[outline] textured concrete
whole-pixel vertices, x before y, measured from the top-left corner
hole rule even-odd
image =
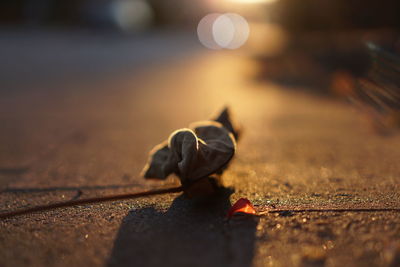
[[[247,197],[262,211],[271,206],[333,208],[399,207],[400,155],[400,136],[381,137],[372,131],[366,119],[349,105],[337,99],[323,98],[265,83],[259,83],[254,80],[256,65],[244,55],[225,52],[207,52],[194,45],[193,39],[180,38],[179,45],[193,47],[184,51],[168,50],[163,41],[152,38],[150,49],[161,48],[172,55],[162,62],[153,60],[139,68],[140,64],[124,65],[124,73],[109,75],[92,75],[87,79],[70,78],[46,84],[34,80],[24,83],[22,73],[17,83],[13,76],[4,82],[14,89],[2,88],[0,102],[0,180],[1,184],[0,207],[2,211],[58,201],[121,192],[130,192],[177,184],[173,177],[164,182],[143,181],[138,175],[152,146],[166,138],[170,132],[191,122],[208,118],[225,105],[230,106],[244,129],[236,158],[224,177],[225,184],[234,188],[234,193],[222,196],[212,204],[200,205],[187,200],[177,194],[64,209],[12,218],[0,222],[0,266],[344,266],[395,266],[400,264],[400,212],[313,212],[270,214],[255,218],[238,218],[228,223],[223,219],[231,203],[241,197]],[[114,51],[121,59],[130,49]],[[104,42],[98,56],[109,47]],[[54,48],[57,44],[50,40],[45,43]],[[42,72],[52,64],[44,62]],[[46,47],[36,49],[45,53]],[[80,46],[72,46],[72,52]],[[10,44],[7,48],[15,52]],[[34,62],[27,66],[34,68]]]

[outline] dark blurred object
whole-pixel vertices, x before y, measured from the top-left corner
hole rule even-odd
[[[396,50],[391,51],[383,48],[373,43],[367,43],[367,47],[371,60],[371,67],[364,77],[357,79],[354,84],[354,89],[348,92],[348,96],[350,100],[364,111],[372,121],[374,127],[378,132],[386,134],[393,132],[393,130],[400,129],[400,57]]]
[[[172,0],[168,1],[160,0],[14,0],[3,0],[0,4],[0,24],[17,25],[32,25],[36,26],[53,25],[59,26],[64,25],[71,26],[114,29],[125,31],[135,31],[145,29],[151,26],[159,26],[172,24],[185,26],[195,24],[207,11],[207,5],[201,1]]]
[[[25,0],[13,1],[9,0],[0,5],[2,11],[0,23],[7,24],[18,24],[32,26],[55,25],[84,26],[117,29],[123,31],[137,31],[149,27],[152,23],[154,15],[152,8],[147,0],[49,0]]]
[[[270,56],[258,55],[257,59],[260,66],[260,70],[257,79],[271,81],[289,87],[302,88],[318,94],[331,94],[330,88],[332,75],[344,72],[357,77],[364,75],[369,68],[370,61],[368,54],[363,45],[363,32],[339,32],[330,34],[321,32],[304,34],[297,38],[292,38],[284,53]]]
[[[330,95],[337,94],[342,95],[341,86],[344,80],[357,79],[366,76],[371,69],[373,62],[370,50],[366,48],[365,43],[370,42],[378,43],[390,51],[398,50],[399,36],[395,30],[350,30],[348,31],[326,32],[310,32],[300,35],[292,36],[290,41],[284,53],[272,56],[258,55],[257,58],[260,68],[257,79],[270,81],[281,84],[287,87],[301,88],[319,94]]]
[[[370,53],[365,47],[365,42],[370,41],[378,43],[384,47],[393,47],[393,44],[398,43],[398,32],[400,28],[400,17],[397,13],[400,9],[400,1],[396,0],[369,1],[357,0],[337,0],[333,1],[309,0],[279,0],[270,8],[271,22],[279,24],[290,36],[286,50],[282,54],[271,56],[257,55],[257,59],[260,63],[259,79],[273,81],[288,87],[302,88],[320,94],[331,94],[330,88],[348,76],[355,78],[363,77],[370,69],[371,60]]]
[[[81,4],[86,1],[80,0],[61,0],[57,1],[49,0],[3,0],[0,6],[0,23],[5,24],[23,24],[33,22],[37,24],[52,22],[60,22],[62,21],[79,23],[80,20],[78,11]]]
[[[400,28],[400,19],[399,15],[400,5],[400,1],[396,0],[364,1],[366,0],[331,0],[327,1],[315,0],[279,0],[276,4],[273,13],[272,11],[273,21],[280,24],[287,30],[291,32],[297,32],[321,30],[327,31],[332,30],[334,31],[347,29]]]

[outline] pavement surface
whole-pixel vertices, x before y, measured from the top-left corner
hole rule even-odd
[[[363,115],[342,100],[318,96],[268,83],[261,83],[254,80],[257,64],[244,54],[233,52],[211,52],[201,48],[192,35],[157,34],[120,40],[116,37],[56,34],[51,32],[26,34],[3,31],[0,35],[2,58],[2,87],[0,91],[0,210],[6,211],[59,201],[118,193],[124,193],[177,185],[173,177],[163,182],[145,181],[139,175],[151,148],[168,137],[175,129],[187,126],[190,122],[210,118],[228,104],[243,128],[236,158],[224,176],[224,183],[235,190],[230,196],[221,196],[210,204],[197,204],[177,194],[75,207],[17,217],[0,221],[0,266],[400,266],[400,215],[399,211],[339,212],[288,212],[225,220],[225,215],[231,204],[245,196],[261,211],[273,206],[293,208],[400,208],[400,137],[376,135]]]

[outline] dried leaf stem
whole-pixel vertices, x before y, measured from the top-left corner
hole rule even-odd
[[[180,186],[181,187],[175,187],[163,189],[159,189],[140,192],[134,193],[122,194],[110,195],[106,196],[83,199],[73,200],[51,204],[38,206],[33,207],[19,210],[0,213],[0,219],[4,219],[13,217],[21,215],[29,214],[37,212],[41,212],[59,208],[62,208],[75,206],[105,202],[112,201],[128,199],[133,199],[143,197],[172,193],[182,192],[184,187]]]

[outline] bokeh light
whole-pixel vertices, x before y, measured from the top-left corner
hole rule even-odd
[[[152,23],[153,17],[153,12],[150,6],[147,1],[139,0],[130,1],[128,0],[120,0],[112,2],[111,10],[113,19],[118,27],[123,31],[128,32],[146,29]]]
[[[235,26],[232,21],[228,16],[224,15],[220,15],[214,22],[212,26],[212,31],[215,42],[221,47],[224,48],[228,47],[232,40],[233,40],[235,33]]]
[[[236,49],[242,46],[247,40],[249,36],[250,31],[249,26],[246,20],[241,16],[237,14],[232,13],[228,13],[222,14],[214,13],[206,16],[199,22],[197,30],[199,40],[202,44],[208,48],[213,49]]]
[[[221,14],[217,13],[213,13],[207,15],[201,19],[198,25],[197,30],[198,37],[201,43],[207,48],[216,50],[221,48],[216,42],[214,39],[213,32],[212,28],[215,21]]]
[[[249,24],[247,22],[243,17],[237,14],[231,13],[230,13],[223,15],[229,18],[233,25],[235,30],[235,33],[230,43],[225,47],[231,49],[236,49],[240,47],[248,40],[250,32]]]

